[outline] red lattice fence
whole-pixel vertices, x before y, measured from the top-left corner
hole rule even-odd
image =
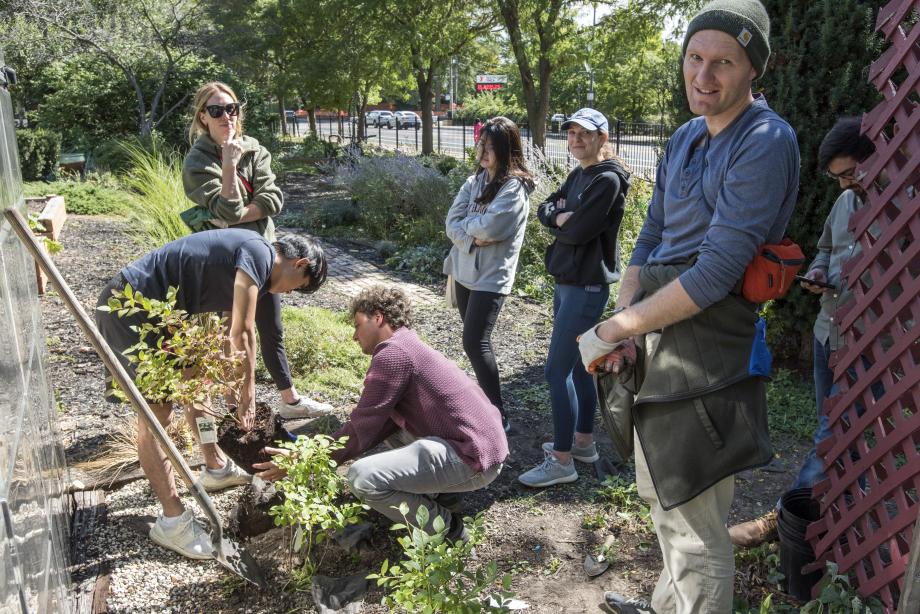
[[[890,612],[895,609],[902,591],[920,499],[920,292],[920,114],[920,24],[913,25],[920,11],[920,0],[893,0],[879,12],[876,28],[886,39],[887,49],[871,67],[870,80],[883,95],[885,100],[863,118],[862,129],[875,143],[877,152],[859,168],[866,173],[860,183],[868,193],[868,204],[850,219],[850,227],[863,252],[848,262],[843,271],[856,299],[836,314],[846,340],[830,361],[839,393],[827,400],[823,408],[830,420],[832,435],[817,447],[828,477],[813,489],[821,503],[822,519],[809,527],[807,535],[822,567],[825,560],[835,561],[842,572],[850,572],[862,595],[878,594]]]

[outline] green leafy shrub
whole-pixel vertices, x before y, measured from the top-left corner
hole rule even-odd
[[[51,182],[24,182],[23,187],[26,196],[45,196],[51,194],[64,196],[67,213],[78,215],[116,215],[125,213],[130,208],[132,196],[110,175],[98,175],[90,174],[86,181],[78,181],[62,180]]]
[[[128,215],[134,237],[144,245],[155,248],[190,234],[190,230],[180,217],[180,213],[192,205],[185,194],[182,180],[181,161],[175,152],[154,147],[150,150],[125,142],[125,146],[131,160],[131,166],[123,181],[135,194],[131,200]]]
[[[432,521],[434,533],[429,535],[421,527],[427,526],[430,517],[428,509],[423,506],[417,510],[414,524],[405,517],[410,511],[405,502],[398,507],[406,522],[394,524],[390,530],[406,532],[397,539],[403,550],[403,563],[390,565],[389,560],[384,561],[379,574],[370,574],[367,579],[377,580],[377,585],[390,589],[381,602],[387,609],[429,613],[442,612],[463,613],[502,612],[509,611],[503,606],[491,606],[483,600],[499,579],[497,566],[494,560],[474,570],[469,565],[473,549],[483,538],[483,518],[480,513],[475,519],[466,518],[470,539],[466,542],[459,540],[451,542],[446,539],[448,529],[440,515]],[[501,578],[502,589],[497,600],[501,605],[512,598],[510,573]]]
[[[886,611],[883,605],[877,598],[873,597],[866,599],[860,596],[852,585],[847,575],[838,573],[838,566],[832,562],[827,562],[826,573],[818,584],[819,592],[818,598],[807,603],[800,609],[800,614],[881,614]]]
[[[312,133],[304,137],[297,152],[301,157],[311,159],[321,159],[337,157],[340,147],[335,144],[320,138]]]
[[[463,108],[454,111],[454,117],[462,120],[467,124],[472,124],[477,117],[484,122],[489,119],[496,116],[504,116],[519,124],[527,121],[527,112],[512,96],[498,92],[485,91],[467,99]]]
[[[330,457],[331,453],[344,447],[347,437],[334,440],[325,435],[319,434],[312,437],[299,437],[295,442],[282,442],[279,446],[292,452],[289,456],[273,456],[273,461],[287,472],[287,476],[276,483],[276,488],[285,495],[283,503],[272,507],[270,513],[276,525],[293,528],[292,549],[303,557],[302,567],[293,571],[294,582],[300,587],[308,586],[315,571],[321,565],[322,559],[315,561],[313,557],[313,547],[327,540],[333,533],[359,521],[368,506],[355,502],[339,503],[340,494],[346,489],[346,480],[335,471],[337,465]]]
[[[817,424],[814,387],[809,383],[803,380],[795,372],[785,369],[777,369],[767,386],[768,422],[771,432],[780,432],[795,436],[800,439],[808,439],[812,437]]]
[[[424,166],[436,168],[444,175],[448,175],[453,170],[463,164],[461,160],[453,156],[437,154],[432,154],[420,157],[420,161]],[[467,175],[472,174],[471,170],[465,174]]]
[[[173,402],[184,405],[196,404],[208,413],[218,415],[211,407],[211,401],[229,389],[235,389],[240,385],[236,375],[241,363],[238,355],[225,353],[226,321],[217,313],[191,314],[176,308],[177,287],[169,287],[165,300],[150,299],[126,284],[125,288],[114,293],[105,306],[98,307],[99,311],[113,312],[121,318],[145,312],[147,320],[135,327],[139,341],[123,352],[135,366],[136,376],[134,380],[143,397],[155,403]],[[146,341],[148,336],[158,339],[157,345],[151,348]]]
[[[369,357],[363,354],[358,344],[351,341],[353,330],[352,322],[345,313],[312,306],[302,308],[286,307],[282,308],[282,316],[288,360],[297,388],[315,394],[335,399],[353,398],[359,394],[369,363]],[[268,376],[260,357],[258,365],[260,376]]]
[[[39,180],[54,174],[57,168],[61,149],[61,134],[39,128],[34,130],[28,129],[16,130],[16,134],[22,177],[25,181],[32,181]]]
[[[406,270],[413,279],[425,282],[434,282],[443,278],[442,270],[443,262],[448,253],[448,248],[442,245],[426,246],[422,245],[398,249],[393,255],[386,259],[386,263],[397,270]]]

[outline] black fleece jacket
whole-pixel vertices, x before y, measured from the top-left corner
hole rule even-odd
[[[620,277],[619,253],[617,247],[617,235],[624,211],[625,198],[629,187],[630,174],[615,160],[607,160],[584,169],[579,166],[569,174],[563,185],[538,207],[538,218],[556,239],[546,250],[545,263],[547,270],[560,284],[575,285],[594,285],[615,283]],[[556,222],[558,215],[567,212],[574,213],[560,228]]]

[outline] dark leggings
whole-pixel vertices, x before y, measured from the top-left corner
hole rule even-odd
[[[281,315],[281,299],[279,294],[266,293],[258,299],[255,316],[255,324],[259,335],[260,351],[267,370],[270,374],[278,390],[283,390],[291,388],[293,384],[289,365],[286,356]]]
[[[489,400],[504,415],[499,379],[499,375],[491,342],[492,331],[506,296],[493,292],[470,290],[455,280],[455,289],[459,313],[463,322],[463,348],[471,363],[479,384]]]

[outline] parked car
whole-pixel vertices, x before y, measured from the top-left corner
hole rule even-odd
[[[551,116],[550,121],[552,123],[560,123],[560,124],[566,120],[566,116],[562,113],[556,113]]]
[[[393,115],[392,111],[384,110],[379,110],[375,116],[373,126],[377,127],[381,127],[387,124],[389,120]]]
[[[373,110],[366,113],[365,116],[365,126],[376,126],[377,118],[380,112],[379,110]]]
[[[421,120],[418,114],[410,111],[397,111],[394,115],[387,120],[387,127],[393,129],[391,128],[421,127]]]

